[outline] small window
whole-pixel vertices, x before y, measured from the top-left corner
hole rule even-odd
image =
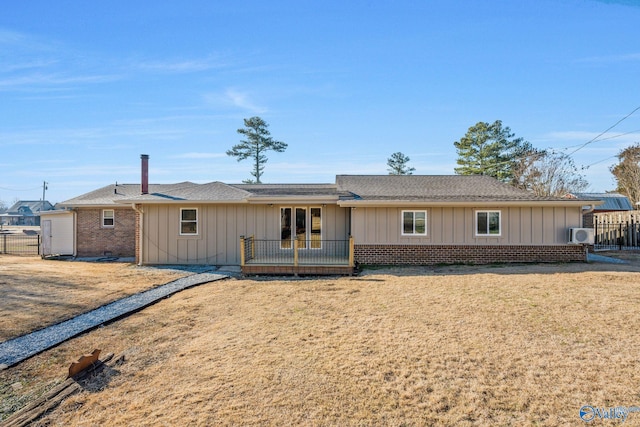
[[[423,236],[427,234],[426,223],[426,219],[427,215],[426,211],[402,211],[402,235],[419,235]]]
[[[185,207],[180,210],[180,235],[198,235],[198,226],[197,209],[193,208],[186,209]]]
[[[476,236],[501,236],[501,211],[476,211]]]
[[[103,210],[102,213],[102,226],[105,228],[110,228],[114,227],[114,210],[108,209],[110,210]]]

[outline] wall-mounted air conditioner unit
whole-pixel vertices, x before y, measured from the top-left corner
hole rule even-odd
[[[570,228],[569,239],[569,243],[576,244],[594,244],[594,230],[590,228]]]

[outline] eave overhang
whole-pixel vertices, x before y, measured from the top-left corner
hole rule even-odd
[[[585,200],[503,200],[496,199],[492,200],[466,200],[462,201],[442,200],[419,201],[415,200],[350,200],[338,201],[338,206],[355,208],[360,207],[441,207],[494,207],[498,206],[513,207],[575,207],[582,208],[585,204]],[[590,204],[599,205],[603,201],[589,201]]]
[[[268,205],[282,204],[338,204],[339,196],[330,196],[322,195],[320,196],[287,196],[265,197],[251,197],[247,198],[247,202],[251,204],[270,204]]]

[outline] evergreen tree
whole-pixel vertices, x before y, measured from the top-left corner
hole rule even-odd
[[[387,161],[389,175],[411,175],[416,169],[407,165],[410,160],[410,158],[401,152],[397,152],[392,154],[390,158]]]
[[[503,127],[501,120],[497,120],[493,123],[480,122],[469,128],[464,137],[454,142],[458,155],[457,164],[461,166],[454,169],[456,173],[462,175],[485,175],[494,177],[504,182],[510,182],[513,178],[516,156],[522,155],[522,149],[527,143],[521,138],[515,138],[509,127]]]
[[[270,150],[278,152],[284,152],[288,146],[285,142],[276,141],[271,138],[267,123],[258,116],[243,120],[245,127],[237,130],[237,132],[246,138],[225,153],[229,156],[236,157],[238,162],[249,158],[253,159],[254,165],[251,174],[256,180],[245,180],[246,183],[261,183],[261,178],[265,163],[269,160],[264,153]]]

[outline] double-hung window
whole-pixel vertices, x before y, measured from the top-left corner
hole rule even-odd
[[[180,235],[198,235],[198,212],[196,208],[180,208]]]
[[[406,210],[402,212],[402,235],[411,236],[425,236],[427,233],[427,228],[426,223],[427,215],[426,211],[410,211]]]
[[[115,215],[113,209],[104,209],[102,212],[102,227],[105,228],[113,228],[114,226]]]
[[[492,211],[488,210],[486,211],[476,211],[476,236],[501,236],[501,211]]]

